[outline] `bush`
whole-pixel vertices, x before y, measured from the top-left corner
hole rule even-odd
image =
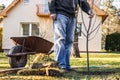
[[[108,51],[120,51],[120,33],[112,33],[114,34],[107,35],[106,38],[105,45],[105,49]]]

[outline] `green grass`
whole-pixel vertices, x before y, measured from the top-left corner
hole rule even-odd
[[[119,57],[120,59],[120,54],[107,54],[109,53],[103,54],[101,53],[97,54],[93,53],[95,54],[90,54],[90,60],[89,58],[90,62],[90,66],[98,66],[99,67],[104,66],[115,67],[113,68],[117,67],[120,67],[119,62],[120,64],[120,60]],[[81,58],[71,58],[71,65],[76,66],[86,66],[87,65],[86,60],[87,62],[86,55],[87,54],[81,54]]]
[[[6,69],[10,68],[8,61],[8,59],[5,55],[4,53],[0,52],[0,70]]]
[[[95,54],[90,54],[90,75],[87,75],[87,69],[86,54],[81,54],[81,58],[75,58],[71,57],[71,63],[72,67],[77,71],[74,71],[63,73],[63,76],[61,77],[52,77],[36,75],[28,76],[23,76],[14,74],[10,74],[2,75],[0,76],[0,80],[2,79],[3,80],[119,80],[120,78],[120,54],[116,53],[104,53],[106,54],[101,53],[97,54],[98,53],[93,53]],[[8,61],[8,58],[4,55],[6,54],[0,53],[0,70],[2,70],[10,68]],[[30,60],[32,61],[34,58],[34,56],[31,56]],[[52,57],[53,59],[53,55],[51,55]]]

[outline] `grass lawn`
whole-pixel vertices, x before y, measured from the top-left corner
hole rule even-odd
[[[71,63],[72,67],[77,71],[74,71],[63,73],[63,76],[61,77],[57,77],[41,76],[39,75],[25,76],[13,74],[0,75],[0,80],[120,80],[120,54],[116,53],[101,53],[97,54],[97,53],[92,54],[91,52],[90,57],[90,75],[87,75],[87,71],[86,64],[87,66],[86,59],[86,54],[81,54],[81,58],[75,58],[71,57]],[[6,54],[0,53],[0,70],[2,70],[10,68],[8,62],[8,58],[4,55]],[[34,57],[33,55],[31,59]]]

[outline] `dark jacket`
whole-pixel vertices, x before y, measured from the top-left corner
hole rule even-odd
[[[79,4],[80,8],[85,12],[88,14],[88,12],[90,9],[90,7],[86,0],[51,0],[49,3],[49,8],[50,14],[57,13],[59,13],[65,15],[69,17],[75,17],[75,12],[77,9],[77,4]]]

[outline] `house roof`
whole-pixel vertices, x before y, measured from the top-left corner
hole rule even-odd
[[[107,17],[108,16],[106,12],[102,10],[97,6],[93,3],[93,6],[92,3],[93,2],[89,1],[88,2],[90,5],[95,11],[97,15],[102,17],[102,22],[104,22]]]
[[[12,11],[12,7],[13,8],[22,0],[14,0],[9,6],[2,11],[0,12],[0,16],[2,16],[6,17],[8,14],[11,9]]]
[[[0,12],[0,16],[2,16],[6,17],[8,15],[9,11],[13,9],[20,1],[23,1],[21,0],[14,0],[9,6],[2,11]],[[93,8],[98,16],[102,16],[103,21],[106,19],[107,15],[106,13],[94,4],[93,3]],[[92,7],[92,4],[89,0],[88,2]]]

